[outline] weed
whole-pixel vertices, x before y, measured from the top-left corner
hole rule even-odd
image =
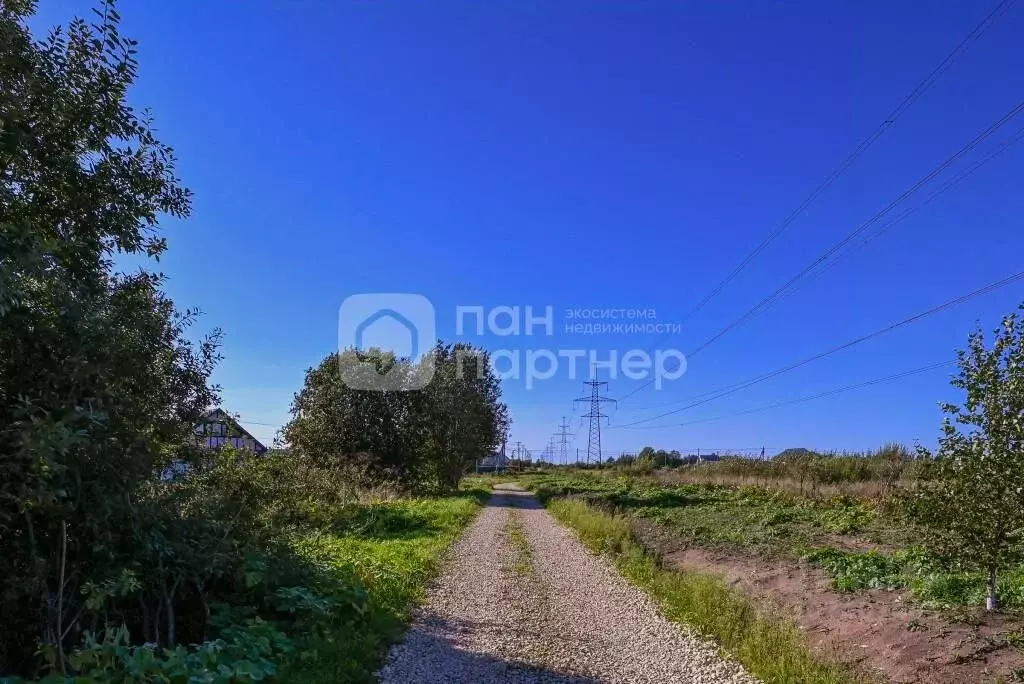
[[[515,554],[513,570],[518,575],[528,575],[532,573],[532,554],[521,519],[515,510],[510,510],[506,529],[509,541]]]
[[[926,607],[948,610],[963,606],[976,606],[984,604],[985,578],[981,573],[963,570],[928,555],[915,546],[916,529],[896,513],[844,496],[814,500],[759,487],[706,484],[661,485],[648,479],[604,473],[526,475],[521,483],[535,490],[542,501],[560,497],[575,497],[603,510],[626,513],[650,519],[693,544],[702,547],[720,547],[799,558],[819,566],[832,577],[836,590],[853,592],[871,589],[906,590]],[[1024,567],[999,577],[999,603],[1008,610],[1024,609]],[[863,546],[865,537],[896,550],[851,551],[838,548],[836,536],[856,535],[848,545]]]
[[[871,505],[844,497],[812,501],[776,491],[751,486],[735,487],[703,484],[663,485],[640,479],[618,476],[587,474],[583,475],[541,475],[522,478],[523,484],[535,490],[542,501],[552,497],[569,496],[584,498],[594,505],[632,513],[655,521],[696,544],[707,546],[721,546],[787,555],[797,558],[803,550],[826,543],[833,534],[871,533],[884,540],[894,535],[895,521],[882,520]]]
[[[929,629],[927,625],[917,618],[913,618],[907,623],[906,628],[907,631],[916,632],[926,631]]]
[[[840,591],[854,591],[868,589],[900,589],[906,586],[902,559],[872,551],[864,553],[851,553],[828,547],[813,550],[804,556],[805,560],[821,567],[832,577],[835,588]]]
[[[871,551],[864,553],[849,552],[827,547],[815,549],[805,555],[804,559],[822,568],[832,577],[835,588],[841,591],[855,591],[867,589],[909,589],[914,597],[926,606],[948,610],[963,606],[983,605],[986,589],[986,578],[983,572],[960,570],[926,554],[921,549],[910,549],[887,554]],[[1024,608],[1024,574],[1019,571],[1000,577],[997,593],[1003,606],[1008,609]]]
[[[383,661],[386,650],[401,634],[414,606],[425,598],[426,585],[438,570],[442,553],[473,518],[481,503],[477,492],[466,492],[459,496],[431,499],[399,500],[371,506],[373,512],[362,512],[352,517],[359,524],[337,525],[330,533],[313,533],[296,540],[295,546],[308,561],[342,576],[354,575],[362,582],[366,592],[366,609],[358,619],[335,625],[299,647],[306,653],[315,655],[292,663],[282,673],[282,680],[304,684],[333,684],[337,682],[374,682],[373,674]]]
[[[616,565],[626,577],[655,598],[670,619],[690,624],[707,636],[716,639],[725,651],[735,657],[751,672],[764,681],[782,684],[812,682],[819,684],[835,684],[868,681],[841,665],[817,660],[809,651],[798,628],[778,616],[759,610],[747,599],[715,576],[662,569],[655,558],[646,553],[632,535],[629,519],[599,510],[583,501],[560,499],[550,501],[549,508],[556,518],[575,529],[581,540],[593,550],[610,554]]]

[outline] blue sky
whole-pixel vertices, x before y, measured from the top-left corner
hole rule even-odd
[[[152,109],[162,138],[178,150],[180,175],[196,194],[193,217],[164,223],[171,249],[160,264],[177,304],[202,308],[201,326],[225,329],[225,358],[217,373],[228,410],[239,413],[258,437],[270,440],[307,368],[336,347],[339,305],[348,295],[370,292],[419,292],[434,302],[440,336],[453,340],[456,305],[555,307],[555,336],[512,339],[517,348],[624,350],[653,346],[659,335],[567,335],[562,328],[565,308],[654,308],[661,323],[678,320],[821,181],[991,9],[990,2],[646,2],[185,2],[122,4],[123,33],[140,40],[141,75],[131,99]],[[642,390],[619,404],[613,425],[655,414],[640,408],[681,400],[786,365],[1019,271],[1024,253],[1024,141],[986,165],[957,188],[693,358],[686,375],[661,391]],[[1012,6],[862,158],[763,254],[664,346],[692,349],[747,309],[1019,102],[1024,91],[1024,8]],[[933,442],[939,427],[938,401],[954,398],[943,370],[823,400],[731,419],[648,431],[606,430],[605,450],[769,447],[868,448],[889,440]],[[989,330],[1024,298],[1021,283],[663,423],[700,420],[878,378],[951,357],[977,322]],[[562,374],[527,391],[521,382],[506,382],[515,440],[541,448],[585,388]],[[35,26],[48,26],[87,12],[89,3],[43,0]],[[609,386],[610,396],[625,396],[641,382],[618,379]],[[511,339],[489,336],[475,340],[492,349],[507,347]]]

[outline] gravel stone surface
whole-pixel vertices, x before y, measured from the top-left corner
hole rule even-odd
[[[379,676],[384,684],[431,682],[532,683],[581,684],[595,682],[623,683],[752,684],[757,681],[735,663],[722,660],[714,645],[662,617],[652,599],[627,583],[607,561],[591,553],[572,532],[555,521],[530,494],[512,489],[498,490],[473,524],[453,548],[447,568],[418,612],[405,638],[392,648]]]

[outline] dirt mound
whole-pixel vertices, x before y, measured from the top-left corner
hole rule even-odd
[[[891,682],[933,684],[1014,681],[1015,672],[1024,673],[1024,652],[1013,645],[1012,633],[1021,633],[1024,623],[1017,618],[973,612],[960,623],[910,602],[905,592],[876,590],[851,594],[836,592],[824,572],[794,560],[760,557],[691,547],[663,527],[642,519],[634,527],[648,548],[659,552],[666,566],[719,575],[740,591],[777,607],[806,632],[810,644],[816,651],[858,666]]]

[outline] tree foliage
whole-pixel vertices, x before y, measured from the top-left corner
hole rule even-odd
[[[933,550],[966,566],[985,570],[989,577],[987,607],[991,610],[996,607],[998,573],[1020,559],[1024,534],[1024,320],[1016,313],[1004,318],[989,348],[980,329],[970,336],[968,348],[958,353],[960,372],[951,384],[965,393],[963,406],[943,405],[945,416],[937,454],[920,449],[929,462],[923,481],[913,497],[911,509],[931,530],[929,542]]]
[[[86,681],[258,681],[274,675],[280,658],[297,657],[298,645],[281,629],[294,627],[312,644],[328,625],[365,626],[366,596],[355,574],[327,570],[295,552],[295,537],[344,524],[355,498],[345,465],[364,461],[372,477],[410,482],[455,472],[450,459],[468,460],[496,443],[504,413],[493,377],[458,379],[442,368],[444,392],[352,393],[339,384],[338,366],[309,371],[289,434],[304,449],[261,456],[228,448],[212,452],[201,447],[194,428],[220,399],[208,380],[219,357],[220,332],[192,341],[188,335],[198,313],[179,310],[163,291],[163,276],[145,267],[133,273],[118,272],[114,260],[125,254],[148,265],[168,248],[158,226],[161,217],[188,217],[191,195],[177,180],[173,150],[155,137],[151,120],[128,105],[127,94],[138,73],[134,42],[119,35],[120,18],[112,0],[101,5],[91,23],[79,19],[37,41],[26,26],[35,4],[29,0],[0,1],[0,675],[84,677]],[[378,356],[375,361],[409,371],[407,363]]]
[[[324,358],[318,366],[308,369],[303,386],[293,399],[292,419],[283,429],[284,439],[294,450],[323,467],[346,470],[367,480],[388,480],[408,484],[416,480],[421,469],[423,455],[419,441],[424,399],[421,392],[393,391],[362,391],[353,389],[343,382],[339,368],[339,354],[333,353]],[[408,364],[378,350],[358,353],[359,361],[373,365],[381,373],[402,373]],[[351,349],[345,354],[356,355]]]
[[[500,382],[493,372],[487,352],[465,343],[446,345],[439,343],[434,350],[435,371],[433,379],[424,391],[423,442],[424,457],[432,475],[443,488],[454,489],[467,469],[478,460],[487,456],[500,445],[510,426],[507,408],[500,400],[501,394]]]
[[[455,488],[468,467],[497,448],[509,428],[507,407],[500,401],[500,384],[491,367],[486,352],[463,343],[448,345],[438,343],[434,350],[434,376],[423,390],[355,390],[344,383],[339,372],[339,354],[327,355],[317,367],[308,369],[303,388],[296,394],[292,408],[292,419],[283,430],[284,439],[296,452],[325,466],[357,471],[370,480],[388,479],[407,487]],[[396,359],[392,354],[374,349],[365,351],[346,350],[345,355],[357,355],[361,362],[374,363],[380,373],[416,375],[410,359]]]
[[[191,198],[175,176],[173,151],[155,137],[150,120],[129,107],[125,96],[136,75],[135,42],[118,35],[119,17],[112,3],[101,6],[92,25],[80,19],[36,42],[25,24],[33,3],[0,3],[0,611],[5,623],[0,645],[0,671],[24,669],[39,645],[57,654],[57,668],[64,670],[66,645],[80,638],[101,600],[98,593],[133,594],[153,611],[173,604],[171,568],[138,579],[143,559],[131,555],[140,548],[154,552],[145,561],[171,563],[171,556],[155,550],[168,519],[153,520],[153,478],[174,460],[189,461],[197,455],[191,425],[218,397],[207,381],[217,359],[218,333],[192,344],[185,336],[196,312],[178,310],[161,290],[162,276],[144,269],[127,275],[114,270],[117,253],[156,257],[167,247],[157,229],[159,216],[187,217]]]

